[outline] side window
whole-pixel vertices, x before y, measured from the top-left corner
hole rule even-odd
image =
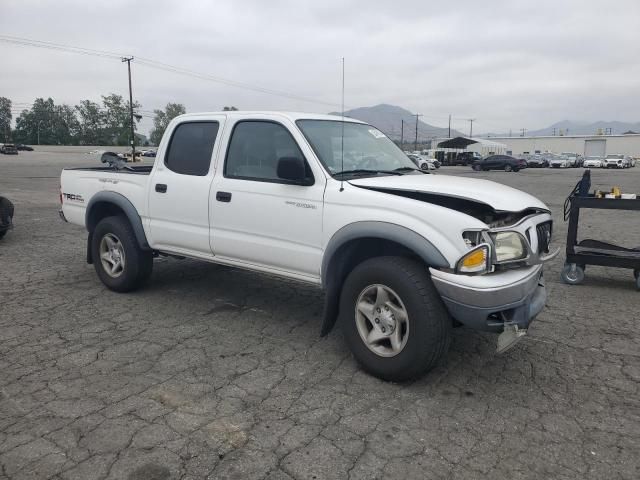
[[[188,122],[179,124],[173,132],[165,158],[165,165],[171,170],[176,173],[187,175],[202,176],[206,176],[209,171],[213,149],[218,131],[219,127],[218,122],[204,122]]]
[[[225,177],[285,183],[289,182],[278,177],[277,172],[278,159],[288,157],[299,158],[304,162],[308,178],[314,178],[297,143],[285,127],[277,123],[266,121],[241,121],[235,125],[229,145],[224,170]]]

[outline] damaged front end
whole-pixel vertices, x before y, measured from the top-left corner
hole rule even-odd
[[[478,200],[437,193],[383,189],[376,188],[381,192],[429,203],[464,213],[484,223],[486,228],[466,230],[460,233],[468,251],[462,255],[453,268],[430,268],[431,277],[451,316],[460,323],[474,329],[499,333],[497,352],[504,352],[513,346],[525,335],[530,324],[543,309],[546,302],[546,292],[543,275],[543,264],[558,256],[559,249],[552,251],[550,246],[553,227],[552,218],[548,210],[537,206],[524,208],[518,211],[502,211]]]

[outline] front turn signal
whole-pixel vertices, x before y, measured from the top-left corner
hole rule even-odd
[[[466,273],[479,274],[486,273],[489,269],[490,252],[488,244],[482,244],[462,256],[456,265],[456,273]]]

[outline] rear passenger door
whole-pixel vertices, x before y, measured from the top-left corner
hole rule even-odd
[[[212,257],[209,239],[209,193],[215,170],[214,158],[219,147],[219,139],[225,118],[222,114],[218,116],[207,116],[206,120],[187,120],[170,127],[160,147],[148,190],[148,221],[150,241],[153,248],[160,250],[191,255]]]
[[[322,252],[321,248],[323,200],[326,178],[317,163],[307,161],[314,156],[302,135],[293,124],[266,119],[240,119],[227,127],[230,132],[223,170],[216,174],[211,195],[212,234],[211,242],[216,258],[225,259],[232,263],[272,271],[311,281],[318,281]],[[284,157],[297,157],[305,163],[309,185],[296,185],[277,177],[278,160]]]

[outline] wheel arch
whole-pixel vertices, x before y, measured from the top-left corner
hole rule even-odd
[[[87,206],[85,216],[85,225],[89,235],[87,245],[87,263],[92,263],[91,252],[90,246],[94,230],[97,225],[103,218],[114,215],[122,215],[126,217],[132,227],[137,242],[141,249],[146,250],[151,250],[149,246],[139,213],[132,203],[123,195],[116,192],[102,191],[94,195]]]
[[[324,253],[321,270],[322,285],[326,293],[321,336],[327,335],[332,329],[335,324],[338,314],[340,294],[343,282],[348,274],[356,265],[369,258],[386,255],[410,256],[424,262],[425,266],[436,267],[449,267],[449,263],[440,251],[427,239],[406,227],[386,222],[357,222],[343,227],[335,233],[328,243]]]

